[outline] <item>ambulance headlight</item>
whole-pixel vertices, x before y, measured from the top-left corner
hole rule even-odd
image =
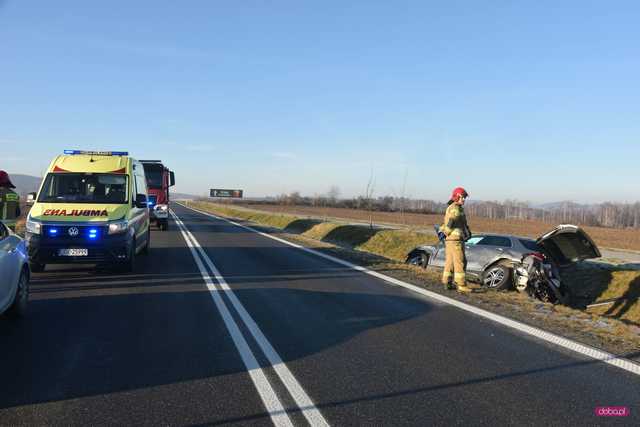
[[[41,232],[42,227],[42,223],[38,221],[33,220],[29,218],[26,222],[25,227],[27,232],[33,234],[40,234]]]
[[[168,206],[163,204],[164,205],[159,205],[155,206],[155,210],[160,211],[166,212],[168,210]]]
[[[128,222],[123,220],[124,221],[118,221],[109,223],[108,234],[117,234],[122,233],[127,231],[128,226]]]

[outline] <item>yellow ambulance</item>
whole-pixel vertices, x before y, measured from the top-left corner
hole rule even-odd
[[[150,241],[149,210],[147,202],[147,189],[143,165],[129,156],[127,152],[104,152],[73,150],[65,150],[63,155],[57,156],[49,166],[38,193],[29,195],[33,203],[26,222],[26,237],[31,269],[36,272],[43,271],[47,264],[58,264],[77,263],[115,266],[125,271],[133,270],[137,253],[147,253]]]

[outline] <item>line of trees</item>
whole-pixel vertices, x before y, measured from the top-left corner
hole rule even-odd
[[[471,214],[490,218],[536,220],[552,223],[574,223],[583,225],[598,226],[614,228],[640,228],[640,202],[632,203],[608,203],[586,205],[569,202],[558,203],[545,207],[532,207],[529,203],[513,200],[507,200],[502,203],[494,202],[482,202],[470,205],[465,209]]]
[[[565,202],[535,207],[531,203],[515,200],[506,200],[502,202],[492,201],[478,201],[467,204],[465,209],[469,215],[497,219],[534,220],[557,224],[562,223],[571,223],[583,225],[608,227],[613,228],[640,228],[640,202],[632,203],[608,203],[586,205],[569,202]],[[301,195],[298,191],[259,201],[259,203],[306,206],[348,208],[372,211],[421,213],[428,214],[442,214],[448,206],[444,203],[428,200],[414,199],[406,197],[383,196],[373,197],[372,191],[367,191],[366,195],[350,198],[340,198],[340,189],[333,185],[326,194],[310,197]]]

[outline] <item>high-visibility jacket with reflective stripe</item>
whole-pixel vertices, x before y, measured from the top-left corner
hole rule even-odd
[[[17,193],[8,188],[4,187],[0,187],[0,219],[8,223],[14,221],[19,215],[19,197]]]
[[[463,207],[454,203],[452,203],[447,209],[445,214],[444,221],[440,229],[446,236],[446,240],[453,241],[459,241],[468,239],[471,235],[467,222]]]

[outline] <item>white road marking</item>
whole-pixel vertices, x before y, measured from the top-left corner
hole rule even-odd
[[[181,233],[187,244],[216,306],[220,313],[232,339],[253,382],[275,426],[290,427],[294,427],[283,406],[261,368],[239,328],[222,299],[220,294],[199,257],[194,248],[199,248],[198,243],[191,240],[187,233],[185,233],[186,228],[182,222],[174,215],[174,219],[179,228]]]
[[[193,253],[195,248],[211,271],[219,286],[228,298],[266,357],[280,379],[309,423],[313,426],[329,426],[328,423],[286,365],[250,315],[238,299],[232,289],[228,286],[227,282],[193,235],[182,222],[172,210],[171,214],[180,228],[183,235]],[[218,307],[217,297],[227,314],[229,313],[225,304],[218,293],[217,287],[212,283],[210,290]],[[232,318],[230,318],[236,330],[240,332]],[[240,335],[242,342],[246,345],[244,338]],[[198,267],[202,266],[198,258]],[[256,358],[251,354],[254,362]],[[250,354],[250,349],[246,347]]]
[[[438,301],[485,318],[518,331],[555,345],[569,350],[640,376],[640,365],[630,360],[549,332],[482,309],[411,284],[385,275],[320,252],[259,231],[255,229],[219,216],[180,204],[181,206],[207,216],[218,219],[277,241],[344,266],[364,273],[395,285],[400,286]]]

